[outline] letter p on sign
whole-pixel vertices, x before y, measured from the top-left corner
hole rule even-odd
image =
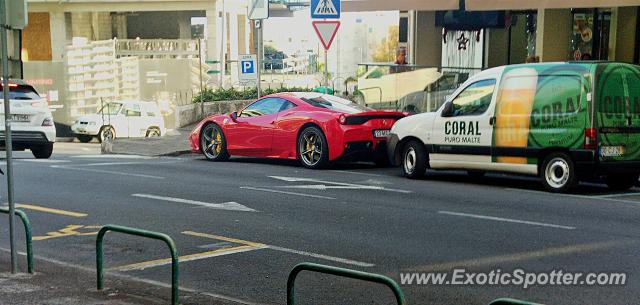
[[[254,65],[253,61],[243,61],[241,62],[242,68],[242,72],[243,74],[250,73],[254,73]]]

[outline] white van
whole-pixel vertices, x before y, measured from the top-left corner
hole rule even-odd
[[[453,93],[436,112],[418,114],[398,120],[392,128],[388,144],[388,151],[393,163],[402,165],[403,174],[412,179],[423,175],[427,167],[435,169],[462,169],[477,177],[488,171],[504,172],[539,176],[546,189],[553,192],[567,192],[583,178],[600,177],[613,189],[622,190],[630,188],[637,183],[640,171],[640,66],[608,62],[571,62],[512,65],[486,70],[472,77]]]
[[[119,101],[106,103],[96,114],[82,116],[75,121],[71,128],[80,142],[89,143],[95,136],[101,142],[107,139],[143,137],[158,137],[164,135],[166,131],[163,116],[157,104],[153,102],[131,101]]]

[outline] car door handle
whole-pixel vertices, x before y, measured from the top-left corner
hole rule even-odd
[[[496,117],[494,116],[490,118],[489,123],[490,125],[494,125],[496,122]]]

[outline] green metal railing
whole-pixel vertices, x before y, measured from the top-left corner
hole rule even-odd
[[[287,305],[295,305],[294,286],[297,275],[303,270],[315,272],[350,278],[369,282],[378,283],[389,287],[392,291],[396,299],[398,305],[406,305],[406,303],[403,292],[397,283],[392,279],[382,275],[364,272],[348,269],[311,263],[300,263],[293,268],[288,277],[287,286]]]
[[[172,289],[171,304],[176,305],[178,304],[179,296],[179,269],[178,252],[174,242],[168,235],[161,233],[123,226],[113,225],[106,225],[102,227],[98,233],[96,243],[97,290],[103,290],[103,240],[104,236],[108,231],[112,231],[132,235],[165,241],[171,252],[172,266]]]
[[[541,304],[524,301],[514,299],[506,298],[501,298],[495,300],[488,304],[491,305],[543,305]]]
[[[27,263],[28,273],[33,274],[34,272],[33,252],[32,245],[32,228],[29,220],[25,212],[15,209],[15,213],[21,220],[24,226],[26,243]],[[10,212],[8,208],[0,208],[0,213],[9,214]]]

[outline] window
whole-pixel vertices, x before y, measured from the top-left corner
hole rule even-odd
[[[253,117],[272,114],[280,112],[284,105],[287,101],[282,99],[276,98],[266,98],[255,102],[246,108],[240,113],[240,117]]]
[[[10,99],[23,100],[36,100],[42,98],[38,94],[33,87],[26,85],[20,85],[10,84],[9,97]],[[0,97],[3,93],[3,88],[0,83]]]
[[[484,80],[476,82],[468,86],[461,92],[458,95],[453,101],[453,116],[470,116],[483,114],[488,108],[490,106],[496,82],[494,78],[489,80]]]
[[[120,103],[109,103],[105,105],[104,106],[104,107],[98,111],[98,114],[113,115],[117,115],[120,111],[122,107],[122,104]]]
[[[126,116],[133,117],[139,117],[141,116],[141,112],[140,105],[134,104],[136,105],[131,105],[125,106],[124,112]]]
[[[352,102],[348,100],[333,96],[329,95],[324,95],[318,94],[315,96],[312,95],[301,97],[303,101],[315,107],[329,109],[340,112],[353,114],[354,113],[359,113],[364,112],[372,110],[371,109]]]

